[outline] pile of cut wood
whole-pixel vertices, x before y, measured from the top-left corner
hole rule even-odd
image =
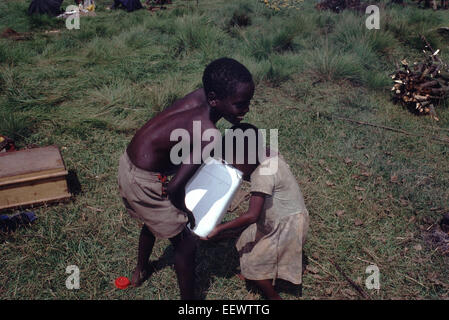
[[[435,120],[439,120],[435,111],[435,106],[445,99],[449,97],[449,68],[438,56],[439,50],[433,51],[429,44],[425,47],[432,52],[427,56],[425,61],[418,63],[415,62],[413,66],[409,66],[408,62],[405,59],[401,61],[402,65],[402,70],[398,70],[391,76],[394,82],[393,90],[393,102],[400,103],[414,113],[420,114],[431,115]]]

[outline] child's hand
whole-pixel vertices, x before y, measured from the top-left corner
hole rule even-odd
[[[216,227],[205,237],[200,237],[201,240],[213,240],[213,238],[217,236],[220,232],[220,230],[218,226]]]

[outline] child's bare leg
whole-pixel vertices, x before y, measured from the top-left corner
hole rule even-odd
[[[180,289],[181,299],[186,300],[190,300],[194,299],[194,278],[195,262],[196,244],[194,239],[189,230],[185,229],[179,234],[170,239],[175,251],[175,270],[177,275],[179,287]]]
[[[155,240],[154,236],[148,229],[144,224],[140,234],[139,240],[138,255],[137,265],[134,271],[131,282],[131,286],[137,287],[141,285],[146,279],[148,275],[149,259],[150,255],[151,255]]]
[[[282,300],[278,293],[275,290],[273,285],[272,284],[272,280],[266,279],[264,280],[250,280],[253,282],[262,290],[267,299],[272,300]]]

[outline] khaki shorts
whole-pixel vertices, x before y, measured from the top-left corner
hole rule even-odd
[[[162,238],[172,238],[181,232],[184,228],[188,220],[185,213],[176,208],[167,197],[162,195],[162,183],[158,178],[158,173],[146,171],[135,166],[130,160],[126,152],[121,157],[119,162],[118,177],[119,191],[127,210],[132,217],[137,219],[145,224],[155,237]]]

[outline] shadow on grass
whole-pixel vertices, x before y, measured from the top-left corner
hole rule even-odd
[[[198,241],[198,247],[196,261],[196,294],[198,298],[202,300],[206,299],[207,294],[211,286],[216,278],[224,278],[229,279],[236,276],[239,272],[239,259],[237,251],[234,246],[236,238],[225,239],[212,241]]]
[[[240,272],[239,263],[239,256],[235,247],[236,237],[221,240],[205,242],[203,241],[199,242],[197,257],[196,277],[197,295],[199,299],[206,299],[207,294],[212,283],[213,279],[220,278],[230,279],[238,276]],[[281,279],[276,279],[275,290],[279,293],[284,293],[298,297],[302,297],[302,285],[296,285],[288,281]],[[264,297],[260,289],[251,281],[241,279],[245,281],[245,285],[248,292],[255,292]],[[307,255],[303,255],[303,274],[308,262]]]
[[[152,274],[157,272],[169,266],[174,266],[174,250],[172,245],[170,244],[171,245],[167,246],[162,255],[156,260],[151,261],[151,255],[150,258],[150,263],[149,272],[146,280],[145,281],[152,276]]]
[[[71,169],[69,171],[68,169],[67,181],[69,192],[73,195],[77,195],[81,193],[82,192],[82,188],[76,172],[75,170]]]
[[[276,279],[275,285],[275,289],[277,293],[284,293],[297,297],[302,297],[302,284],[300,285],[296,285],[288,281],[281,279]],[[250,292],[258,292],[263,298],[263,294],[262,292],[253,282],[246,280],[245,281],[246,289]]]

